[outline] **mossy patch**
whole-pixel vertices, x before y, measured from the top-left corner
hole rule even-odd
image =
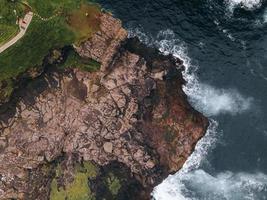
[[[101,168],[101,169],[97,177],[89,180],[90,186],[92,191],[95,195],[97,200],[126,200],[124,199],[132,200],[139,199],[138,197],[143,189],[140,183],[132,176],[130,171],[126,166],[122,164],[117,162],[113,162],[113,163],[107,165]]]
[[[109,173],[108,176],[107,176],[105,181],[107,186],[109,190],[113,196],[117,195],[121,187],[121,183],[118,177],[116,177],[113,173]]]
[[[61,178],[59,177],[62,176],[62,170],[60,165],[57,166],[56,172],[56,176],[52,181],[51,185],[50,200],[67,200],[65,199],[72,200],[94,200],[95,198],[94,193],[93,195],[91,191],[88,184],[88,180],[89,178],[93,178],[97,176],[97,167],[93,164],[90,162],[84,162],[83,165],[76,164],[75,171],[74,180],[70,183],[66,184],[65,187],[60,187],[58,184],[57,178]]]
[[[66,61],[59,65],[57,65],[61,68],[78,68],[84,71],[92,72],[96,71],[100,69],[101,64],[96,61],[92,59],[82,58],[73,50],[70,50],[67,54]]]

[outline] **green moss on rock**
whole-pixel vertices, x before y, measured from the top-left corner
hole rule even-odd
[[[99,172],[96,178],[89,179],[89,184],[93,193],[94,193],[97,200],[134,200],[139,199],[140,192],[144,189],[138,180],[133,177],[131,173],[130,169],[121,163],[117,162],[113,162],[109,164],[100,168]]]
[[[62,174],[62,170],[60,165],[57,166],[56,171],[56,176],[52,181],[51,185],[50,200],[67,200],[65,199],[72,200],[94,200],[95,198],[94,194],[92,194],[90,189],[88,185],[88,180],[89,178],[93,178],[97,176],[97,167],[93,164],[90,162],[86,162],[81,165],[77,164],[75,168],[74,180],[70,183],[67,183],[64,187],[60,187],[58,184],[57,178],[58,178],[63,175]]]
[[[117,195],[121,187],[121,183],[119,178],[112,173],[109,173],[107,177],[106,178],[106,184],[109,190],[113,196]]]
[[[60,68],[78,68],[84,71],[93,72],[99,70],[101,65],[96,61],[92,59],[81,58],[74,50],[70,50],[68,53],[66,60],[63,64],[59,65]]]

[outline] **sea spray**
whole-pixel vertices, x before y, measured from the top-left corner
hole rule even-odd
[[[245,97],[241,94],[235,89],[231,88],[227,89],[222,88],[218,88],[201,82],[195,74],[198,69],[198,66],[192,65],[191,60],[187,55],[187,49],[185,44],[176,38],[174,33],[170,30],[166,30],[160,32],[157,37],[157,39],[154,43],[159,49],[162,53],[167,54],[171,54],[183,60],[185,68],[183,76],[187,83],[183,86],[183,90],[189,98],[190,103],[198,110],[204,114],[209,117],[214,116],[221,114],[229,114],[233,115],[242,113],[250,109],[253,101],[253,99],[249,97]],[[151,41],[151,39],[148,40]]]
[[[182,169],[175,174],[170,176],[166,179],[160,185],[155,188],[152,194],[155,199],[158,200],[186,200],[189,198],[186,198],[183,194],[189,192],[184,183],[183,180],[201,166],[202,162],[204,162],[207,155],[215,146],[218,136],[217,130],[218,124],[215,120],[210,120],[210,125],[205,135],[197,144],[193,153],[187,160],[184,165]]]
[[[174,175],[170,175],[164,182],[155,188],[152,194],[156,200],[186,200],[199,199],[196,195],[200,195],[202,199],[212,199],[216,198],[221,199],[229,199],[243,197],[242,191],[242,184],[245,184],[250,193],[243,193],[251,196],[255,195],[261,191],[265,191],[266,186],[264,182],[265,178],[261,179],[255,178],[248,179],[253,176],[245,173],[234,174],[231,172],[226,172],[213,176],[202,169],[203,163],[208,163],[207,159],[208,155],[215,146],[220,136],[220,132],[218,129],[218,123],[214,120],[210,118],[210,125],[205,136],[197,144],[194,152],[188,159],[181,170]],[[141,41],[151,46],[155,46],[164,54],[171,54],[183,60],[185,68],[183,76],[187,83],[183,88],[193,106],[201,112],[208,116],[215,116],[221,114],[229,114],[233,115],[248,111],[251,107],[253,99],[242,95],[235,89],[229,89],[217,88],[201,82],[195,74],[199,67],[192,64],[187,52],[186,44],[177,38],[172,30],[168,30],[160,31],[155,39],[139,29],[130,30],[130,37],[134,36],[138,36]],[[213,184],[207,183],[206,182],[215,182],[222,185],[222,188],[215,186],[212,188]],[[199,180],[200,185],[193,184],[195,179]],[[227,187],[231,183],[236,186],[227,188]],[[237,177],[235,178],[229,177],[229,173]],[[213,188],[218,194],[210,192]],[[240,191],[240,193],[233,193],[234,190]],[[201,186],[201,185],[203,185],[203,191]],[[196,191],[198,194],[194,195]],[[252,180],[255,184],[251,183]]]
[[[262,0],[225,0],[225,4],[226,4],[229,10],[229,11],[233,12],[235,8],[239,7],[243,8],[247,10],[253,10],[261,7],[262,4]]]

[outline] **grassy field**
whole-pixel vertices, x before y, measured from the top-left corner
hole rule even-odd
[[[23,16],[24,14],[24,6],[20,4],[13,3],[6,0],[0,0],[0,45],[12,38],[15,34],[16,35],[19,30],[19,28],[16,22],[18,18]]]
[[[0,45],[4,44],[5,42],[10,40],[11,39],[17,34],[19,30],[18,26],[7,25],[5,24],[0,24]]]
[[[10,2],[10,0],[0,0],[0,2],[6,2],[0,4],[2,9],[2,5],[6,6],[1,15],[5,17],[1,19],[0,30],[1,32],[1,26],[10,26],[9,30],[2,34],[0,33],[0,43],[6,40],[16,33],[17,29],[12,23],[16,19],[13,12],[14,8],[18,8],[19,12],[19,15],[24,15],[23,12],[30,9],[35,13],[35,15],[24,37],[16,43],[16,44],[0,54],[0,87],[2,91],[0,94],[2,96],[9,96],[14,86],[14,80],[19,75],[28,70],[29,68],[41,66],[44,57],[48,54],[49,50],[57,48],[61,48],[67,45],[78,44],[84,40],[89,38],[93,33],[99,30],[99,24],[100,24],[98,16],[101,11],[99,6],[84,0],[47,0],[43,1],[37,0],[28,0],[25,4],[18,0],[14,2]],[[48,21],[41,18],[50,18]],[[3,80],[5,83],[3,88]]]

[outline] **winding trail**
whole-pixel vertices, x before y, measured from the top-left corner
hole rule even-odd
[[[34,16],[38,17],[40,20],[44,21],[48,21],[53,19],[61,14],[61,12],[57,12],[57,13],[51,16],[46,18],[41,16],[37,13],[34,13]]]
[[[25,15],[24,19],[20,19],[19,21],[19,25],[20,31],[15,37],[6,43],[4,45],[0,46],[0,53],[1,53],[13,45],[22,38],[25,34],[32,20],[33,16],[33,12],[29,12]]]

